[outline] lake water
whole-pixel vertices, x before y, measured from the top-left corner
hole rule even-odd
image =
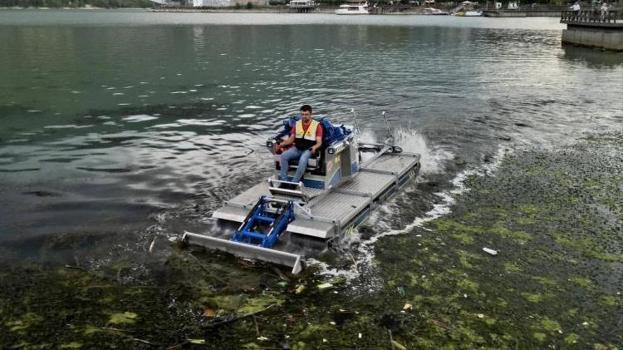
[[[623,104],[619,95],[623,81],[622,55],[560,46],[561,27],[556,18],[495,19],[419,16],[340,17],[335,15],[164,13],[135,11],[17,11],[0,11],[0,77],[0,192],[0,240],[36,239],[61,232],[134,232],[154,223],[156,214],[170,213],[198,205],[206,215],[225,199],[269,175],[272,165],[263,144],[284,117],[306,102],[338,122],[351,122],[350,108],[354,108],[369,138],[383,132],[381,112],[386,111],[408,150],[424,153],[424,173],[448,175],[443,162],[459,157],[476,169],[496,154],[501,144],[553,147],[587,130],[606,129],[621,123]],[[177,214],[179,230],[191,224]]]
[[[206,215],[225,199],[269,175],[272,163],[262,145],[284,118],[306,102],[338,122],[351,122],[350,108],[356,108],[360,122],[372,138],[383,130],[381,112],[385,110],[406,141],[406,149],[424,154],[424,173],[445,173],[443,162],[459,156],[473,168],[495,155],[501,144],[537,144],[549,148],[586,130],[606,129],[621,122],[622,55],[560,46],[561,26],[556,18],[495,19],[421,16],[340,17],[328,14],[259,14],[155,13],[143,11],[0,11],[0,117],[3,121],[0,130],[0,240],[21,240],[68,232],[133,232],[153,223],[156,215],[199,205]]]
[[[613,310],[619,299],[612,294],[620,287],[620,261],[610,255],[587,252],[607,261],[597,270],[563,256],[544,269],[539,264],[561,245],[576,242],[558,235],[552,249],[538,239],[524,252],[526,234],[499,229],[508,219],[491,224],[505,237],[517,237],[495,262],[464,250],[472,238],[459,235],[459,229],[471,217],[480,227],[500,213],[488,208],[490,187],[479,187],[472,198],[464,181],[470,174],[491,174],[507,153],[529,150],[538,154],[524,161],[520,185],[506,167],[499,182],[483,177],[520,216],[512,201],[548,192],[541,152],[569,154],[564,147],[583,136],[619,130],[623,121],[623,54],[560,46],[562,28],[557,18],[490,19],[428,16],[337,16],[329,14],[158,13],[139,10],[69,10],[65,11],[5,10],[0,12],[0,258],[13,262],[20,260],[69,265],[113,277],[91,284],[120,283],[122,294],[135,289],[132,283],[160,286],[162,300],[153,304],[151,296],[100,298],[73,300],[73,292],[62,298],[70,315],[85,315],[84,325],[112,323],[109,302],[121,311],[145,308],[140,317],[153,317],[155,324],[131,334],[173,345],[201,333],[193,317],[187,330],[174,331],[162,315],[177,307],[181,319],[197,311],[167,289],[177,275],[183,286],[203,286],[199,272],[159,272],[175,268],[176,255],[166,239],[186,231],[212,230],[209,215],[224,201],[272,174],[272,161],[263,144],[287,116],[306,103],[336,122],[351,123],[353,107],[365,139],[380,139],[385,133],[382,112],[388,113],[398,142],[405,150],[422,154],[422,170],[417,181],[395,200],[375,212],[352,251],[340,252],[349,262],[328,259],[323,272],[363,281],[353,293],[370,303],[349,305],[368,318],[337,335],[357,337],[361,325],[371,325],[363,340],[382,343],[373,329],[394,329],[405,300],[425,301],[413,307],[440,320],[427,324],[429,317],[402,319],[415,325],[413,336],[400,335],[415,345],[424,333],[438,345],[449,340],[438,330],[452,324],[457,344],[528,348],[568,345],[580,341],[583,346],[620,341],[620,317]],[[216,281],[208,289],[215,293],[256,293],[266,286],[264,273],[246,270],[230,260],[215,257],[209,265]],[[343,293],[328,304],[325,296],[284,294],[288,314],[301,304],[320,315],[316,321],[330,324],[323,317],[354,300]],[[36,324],[29,302],[23,302],[30,318],[19,321],[22,298],[0,308],[6,330],[0,343],[17,344],[21,328],[8,325]],[[436,223],[438,229],[450,227],[454,235],[425,238],[424,246],[415,238],[429,233],[420,223],[450,213],[454,198],[463,192],[460,224]],[[75,334],[53,315],[31,339],[70,342]],[[45,287],[66,277],[69,283],[51,288],[55,293],[81,278],[51,271],[49,275],[31,277]],[[602,223],[614,233],[619,224],[612,216],[620,198],[614,195]],[[231,328],[240,346],[256,339],[258,335]],[[547,230],[530,217],[522,221],[536,238]],[[607,168],[609,160],[582,155],[584,171],[595,163]],[[376,313],[393,308],[397,316],[375,322]],[[285,315],[273,317],[276,334],[281,334]],[[552,171],[559,187],[570,169]],[[460,328],[480,320],[495,328]],[[564,311],[565,338],[554,320]],[[586,287],[576,298],[568,280]],[[49,300],[33,304],[33,308],[58,302],[52,293]],[[607,236],[609,247],[616,252],[621,243]],[[35,299],[46,295],[26,282]],[[530,215],[540,212],[525,204],[519,208]],[[441,275],[434,289],[425,278]],[[590,249],[586,238],[572,248]],[[19,280],[0,288],[10,294]],[[577,311],[592,316],[581,324]],[[383,272],[369,271],[376,260]],[[156,242],[155,254],[148,254],[150,242]],[[258,286],[248,287],[245,281],[258,279]],[[603,300],[600,307],[581,300]],[[486,295],[468,278],[477,278]],[[450,268],[443,257],[456,260]],[[506,187],[518,192],[509,197]],[[89,306],[75,306],[88,299]],[[322,335],[315,344],[323,347]]]

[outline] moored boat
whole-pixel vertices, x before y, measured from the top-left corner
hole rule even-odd
[[[368,15],[369,13],[368,4],[366,3],[359,3],[357,4],[346,4],[340,5],[340,6],[335,12],[335,14],[340,15]]]

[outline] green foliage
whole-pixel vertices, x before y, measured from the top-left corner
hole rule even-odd
[[[101,8],[115,8],[152,7],[152,3],[148,0],[6,0],[0,2],[0,7],[22,7],[26,8],[31,7],[40,7],[59,8],[68,7],[75,8],[89,6]]]

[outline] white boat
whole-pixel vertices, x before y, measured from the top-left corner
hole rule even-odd
[[[368,8],[368,4],[366,3],[361,3],[357,4],[346,4],[340,5],[339,9],[335,10],[335,14],[340,15],[368,15],[369,13]]]
[[[479,10],[475,11],[466,11],[464,14],[465,17],[478,17],[483,16],[483,12]]]
[[[430,8],[430,7],[424,9],[423,14],[428,15],[449,15],[449,13],[436,8]]]

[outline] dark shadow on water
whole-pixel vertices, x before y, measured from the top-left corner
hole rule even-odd
[[[610,51],[594,48],[579,47],[567,45],[563,45],[562,48],[564,53],[561,57],[575,63],[581,63],[590,68],[615,68],[623,65],[623,53],[619,52]]]

